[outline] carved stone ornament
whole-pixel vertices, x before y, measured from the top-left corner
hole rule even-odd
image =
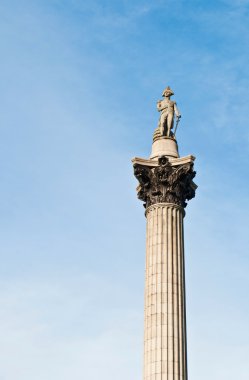
[[[161,156],[158,160],[158,166],[154,167],[150,167],[134,163],[134,174],[139,182],[139,186],[137,188],[137,194],[139,199],[145,202],[144,205],[145,208],[157,203],[173,203],[183,207],[187,206],[186,200],[189,200],[195,197],[196,184],[192,181],[196,174],[196,173],[193,169],[193,164],[192,162],[176,166],[172,166],[166,156]]]

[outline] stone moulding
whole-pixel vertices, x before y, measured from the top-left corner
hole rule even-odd
[[[144,165],[150,167],[155,167],[159,166],[158,161],[158,159],[146,159],[138,157],[134,157],[132,160],[133,165],[136,164]],[[178,166],[181,164],[192,162],[195,160],[195,156],[191,155],[188,155],[188,156],[177,158],[168,157],[169,161],[172,166]]]
[[[137,197],[144,202],[144,206],[146,209],[153,204],[164,203],[172,203],[185,208],[187,205],[186,201],[195,197],[195,191],[197,187],[193,181],[196,173],[193,169],[193,161],[192,157],[182,163],[181,162],[182,160],[175,161],[173,165],[165,155],[158,158],[158,163],[153,165],[141,164],[134,160],[133,162],[134,174],[140,184],[137,188]]]
[[[149,213],[157,208],[169,208],[169,207],[177,209],[185,216],[185,212],[184,208],[174,203],[157,203],[148,207],[145,212],[145,214],[146,218]]]

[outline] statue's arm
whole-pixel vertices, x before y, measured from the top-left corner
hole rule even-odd
[[[178,108],[176,103],[174,103],[174,111],[177,118],[181,118],[180,110]]]
[[[157,103],[157,109],[159,113],[162,109],[161,106],[161,100],[158,100]]]

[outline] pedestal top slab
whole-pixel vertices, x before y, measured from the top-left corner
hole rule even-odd
[[[150,167],[157,167],[159,166],[158,159],[152,160],[154,159],[147,159],[136,157],[135,156],[132,160],[133,165],[136,164],[142,165]],[[178,158],[169,158],[169,161],[172,166],[176,166],[188,163],[190,163],[194,162],[196,156],[190,155],[187,156]]]

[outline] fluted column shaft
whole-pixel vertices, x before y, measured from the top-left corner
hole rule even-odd
[[[145,320],[144,343],[144,380],[187,380],[186,324],[185,301],[184,254],[183,225],[184,209],[176,204],[168,203],[159,203],[148,207],[146,211],[147,223],[146,252],[146,273],[145,296]]]

